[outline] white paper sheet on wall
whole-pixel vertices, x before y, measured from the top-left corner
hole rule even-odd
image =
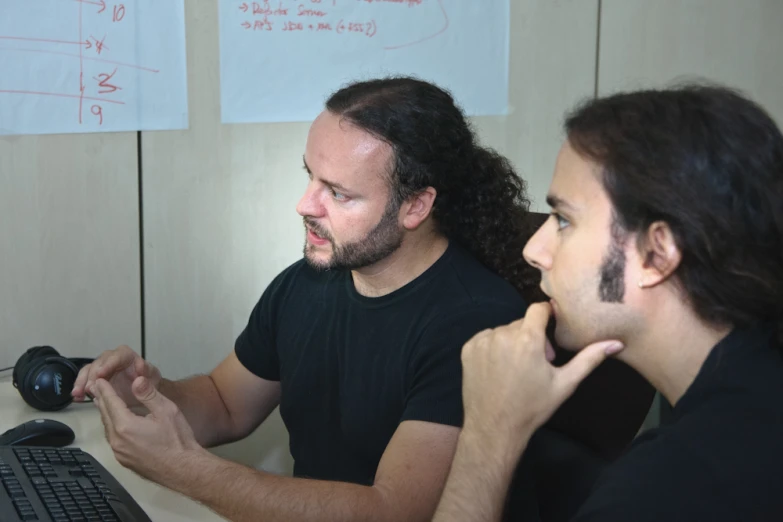
[[[391,74],[408,74],[432,81],[450,90],[469,115],[507,114],[508,96],[509,0],[273,0],[254,2],[235,0],[220,0],[221,113],[224,123],[255,122],[310,121],[321,111],[327,94],[350,81]]]
[[[0,0],[0,135],[175,129],[188,127],[185,36],[183,0]]]

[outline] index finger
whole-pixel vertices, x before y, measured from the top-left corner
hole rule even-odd
[[[552,313],[552,309],[550,304],[546,302],[540,302],[529,305],[524,318],[524,326],[529,327],[533,330],[536,331],[544,332]]]
[[[75,400],[83,400],[84,396],[84,388],[86,384],[91,364],[87,364],[80,369],[74,382],[73,388],[71,393]]]
[[[110,355],[103,360],[96,361],[96,367],[94,373],[95,380],[99,378],[110,379],[114,374],[118,373],[131,365],[135,358],[135,354],[130,349],[126,350],[121,347],[110,353]]]

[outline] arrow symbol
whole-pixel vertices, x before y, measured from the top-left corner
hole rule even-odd
[[[238,8],[244,12],[248,12],[247,11],[249,7],[250,6],[246,5],[248,4],[243,2]]]
[[[10,36],[0,35],[0,40],[15,40],[24,41],[43,42],[63,44],[79,45],[86,46],[88,49],[91,45],[88,40],[82,41],[69,41],[48,39],[21,37]]]
[[[240,25],[246,29],[250,29],[252,26],[249,22],[245,21]]]
[[[106,9],[106,5],[105,0],[99,0],[98,2],[87,0],[73,0],[75,1],[87,4],[95,5],[100,7],[101,9],[97,11],[97,13],[101,13]]]
[[[92,44],[88,38],[84,43],[86,49],[90,49],[92,46]]]

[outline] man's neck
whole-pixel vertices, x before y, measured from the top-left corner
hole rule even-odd
[[[670,404],[675,405],[690,387],[713,348],[721,340],[731,331],[731,327],[710,325],[699,318],[685,302],[679,301],[675,303],[670,301],[667,305],[657,308],[660,312],[648,318],[647,326],[639,336],[627,344],[632,349],[621,352],[619,358],[634,368],[648,380],[667,400]]]
[[[378,297],[389,294],[411,282],[422,274],[440,258],[448,247],[448,241],[444,236],[427,234],[406,237],[399,249],[383,260],[371,266],[352,271],[353,281],[358,294],[368,297]]]

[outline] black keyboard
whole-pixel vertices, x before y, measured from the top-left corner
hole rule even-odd
[[[77,448],[62,448],[11,446],[0,446],[0,522],[30,521],[55,522],[151,522],[149,518],[129,494],[105,468],[91,455]]]

